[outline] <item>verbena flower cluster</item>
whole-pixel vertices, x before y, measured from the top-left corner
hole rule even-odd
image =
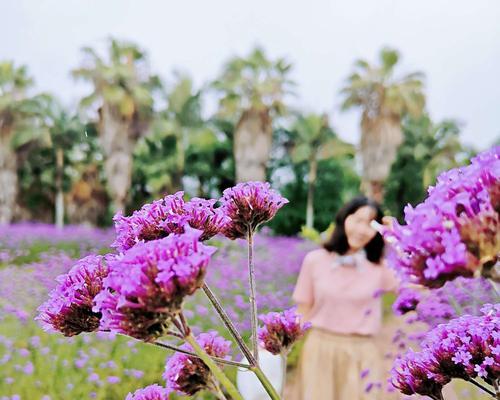
[[[104,281],[104,289],[95,299],[94,311],[102,314],[101,329],[124,334],[147,341],[151,341],[164,334],[172,318],[179,313],[185,296],[192,294],[203,285],[206,269],[215,248],[198,242],[203,232],[186,227],[183,234],[174,234],[165,238],[138,244],[109,263],[110,273]]]
[[[404,394],[410,395],[414,394],[427,395],[439,400],[442,387],[454,378],[468,380],[479,377],[489,384],[500,377],[500,333],[498,328],[500,324],[500,304],[483,306],[481,316],[474,316],[466,315],[452,320],[446,324],[439,325],[428,333],[419,352],[409,351],[401,358],[395,361],[392,371],[392,384]]]
[[[301,323],[301,319],[300,315],[296,313],[296,307],[280,312],[271,312],[258,318],[263,322],[264,326],[258,330],[258,337],[261,346],[271,353],[275,355],[288,352],[293,343],[303,336],[307,329],[311,327],[311,323]]]
[[[259,225],[273,218],[279,209],[289,202],[278,193],[270,188],[269,183],[259,182],[246,182],[238,184],[234,187],[224,190],[222,198],[220,199],[222,212],[229,217],[230,223],[224,227],[223,234],[230,239],[246,238],[249,232],[253,232]]]
[[[171,334],[189,341],[191,330],[182,309],[185,298],[203,286],[208,264],[216,248],[202,243],[220,232],[232,239],[245,237],[262,223],[270,220],[287,200],[271,189],[268,183],[248,182],[226,190],[220,201],[220,207],[216,207],[218,200],[194,198],[185,203],[182,191],[144,206],[129,217],[118,214],[115,218],[116,240],[112,245],[118,253],[105,256],[90,256],[83,259],[66,275],[60,277],[58,286],[45,304],[41,306],[39,318],[45,326],[69,336],[97,330],[127,335],[150,343],[162,336]],[[167,392],[156,386],[150,386],[129,395],[128,399],[163,399],[166,393],[175,391],[191,395],[202,389],[219,390],[213,374],[219,374],[212,364],[211,369],[200,359],[180,352],[168,361],[165,376],[167,383]],[[230,343],[212,333],[198,335],[199,344],[209,356],[224,357],[230,352]],[[283,346],[288,347],[299,334],[299,327],[294,327],[291,315],[285,312],[284,331],[280,339]],[[230,393],[236,391],[227,381],[226,387]],[[188,344],[184,344],[182,349],[193,351]]]
[[[90,332],[98,330],[101,313],[92,310],[94,299],[103,288],[103,280],[109,274],[104,256],[90,255],[78,261],[67,274],[61,275],[57,278],[58,285],[49,293],[49,299],[38,308],[39,314],[37,318],[45,329],[49,331],[58,331],[67,336],[73,336],[85,332]]]
[[[194,198],[187,202],[183,198],[184,192],[180,191],[172,195],[168,195],[161,199],[145,205],[128,217],[118,213],[114,218],[117,237],[112,246],[119,251],[125,251],[138,243],[165,237],[173,233],[182,233],[186,225],[204,231],[201,238],[202,242],[220,233],[231,239],[245,238],[249,229],[255,230],[258,225],[271,219],[282,206],[289,202],[272,189],[268,183],[258,182],[245,182],[225,190],[221,199],[210,199]],[[221,207],[216,207],[216,203],[220,203]]]
[[[396,222],[393,227],[385,232],[385,236],[392,245],[392,250],[389,255],[389,261],[401,274],[408,281],[432,287],[438,287],[458,276],[470,277],[485,264],[495,264],[500,247],[500,145],[473,158],[470,165],[445,172],[438,177],[436,186],[430,188],[426,200],[414,208],[409,205],[405,208],[405,225],[400,225]]]
[[[126,400],[169,400],[169,394],[166,388],[160,386],[156,384],[137,390],[133,393],[129,393],[126,398]]]
[[[191,396],[202,390],[209,388],[213,388],[215,384],[214,378],[205,363],[199,358],[179,352],[173,355],[167,362],[163,377],[166,381],[166,385],[168,392],[176,392]],[[230,351],[232,343],[219,336],[215,332],[200,333],[196,338],[197,343],[203,348],[208,355],[220,358],[226,358]],[[192,347],[187,343],[181,345],[181,349],[189,351],[193,351]]]
[[[180,191],[172,195],[168,195],[164,198],[145,205],[128,217],[118,214],[114,217],[115,227],[117,235],[115,242],[111,245],[119,251],[126,251],[138,243],[162,238],[174,233],[183,233],[186,225],[204,231],[200,240],[206,240],[219,233],[229,221],[228,217],[221,210],[214,207],[216,200],[210,200],[195,198],[186,203],[183,198],[184,193]]]

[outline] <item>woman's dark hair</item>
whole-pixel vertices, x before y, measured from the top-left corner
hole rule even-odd
[[[372,207],[376,212],[375,220],[380,223],[382,223],[383,213],[378,203],[363,196],[359,196],[354,198],[343,206],[338,212],[335,218],[335,228],[329,240],[324,243],[323,247],[330,252],[335,252],[341,255],[345,254],[350,249],[345,231],[345,221],[348,216],[354,213],[360,208],[366,206]],[[380,233],[377,232],[373,239],[364,247],[367,259],[374,263],[379,263],[384,251],[384,240]]]

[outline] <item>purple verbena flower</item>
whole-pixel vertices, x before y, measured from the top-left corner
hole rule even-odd
[[[192,294],[203,285],[207,265],[216,248],[199,242],[202,231],[187,228],[185,233],[172,235],[165,238],[137,244],[110,263],[110,272],[104,283],[105,289],[95,299],[94,311],[102,313],[101,328],[147,341],[153,340],[162,335],[173,317],[181,311],[181,306],[185,296]]]
[[[204,389],[213,390],[214,380],[209,369],[201,359],[182,353],[177,352],[168,361],[163,376],[166,381],[166,386],[169,391],[173,391],[192,396],[199,391]],[[230,350],[231,343],[223,338],[218,336],[216,332],[200,333],[196,338],[197,342],[205,351],[208,355],[220,358],[226,358]],[[180,347],[184,350],[193,351],[192,347],[187,342]]]
[[[49,299],[38,308],[39,315],[35,318],[41,323],[45,330],[62,332],[65,336],[71,336],[86,332],[91,332],[97,330],[99,326],[101,314],[97,311],[92,311],[92,305],[95,297],[103,289],[103,280],[108,274],[108,268],[104,256],[90,255],[78,261],[67,274],[61,275],[57,278],[58,286],[49,293]]]
[[[137,390],[133,393],[129,393],[126,398],[126,400],[169,400],[169,393],[167,389],[156,384],[154,384]]]
[[[435,373],[432,362],[425,354],[417,353],[410,350],[406,354],[404,358],[397,358],[394,362],[391,372],[391,385],[397,389],[403,394],[408,395],[419,394],[425,396],[429,396],[436,399],[441,398],[441,391],[444,385],[451,380],[445,376]]]
[[[115,241],[111,246],[120,251],[124,251],[129,249],[139,242],[144,242],[165,237],[172,233],[182,233],[187,219],[183,215],[184,199],[182,190],[172,195],[168,195],[161,199],[145,205],[139,210],[135,211],[131,216],[126,217],[119,213],[115,215],[114,219],[116,232],[117,236]]]
[[[482,316],[475,316],[465,315],[438,326],[429,332],[422,343],[421,350],[417,353],[410,351],[395,363],[392,371],[393,385],[405,394],[416,394],[428,395],[435,394],[434,390],[454,378],[469,380],[478,376],[490,384],[500,377],[500,357],[494,354],[494,350],[500,343],[500,335],[497,330],[500,325],[500,304],[493,305],[489,304],[482,307]],[[428,392],[429,387],[432,391]]]
[[[300,315],[296,313],[296,307],[280,312],[271,312],[258,318],[263,322],[264,326],[258,330],[258,336],[261,346],[273,354],[286,353],[297,339],[303,336],[306,330],[310,328],[311,323],[301,323],[301,319]]]
[[[226,216],[230,217],[230,222],[223,230],[223,234],[230,239],[246,238],[249,232],[253,232],[259,225],[272,219],[280,208],[289,201],[284,198],[278,193],[270,188],[270,184],[262,182],[244,182],[225,190],[220,200],[222,204],[221,207]]]
[[[470,277],[479,269],[496,261],[500,248],[500,145],[473,158],[470,165],[445,172],[438,177],[436,186],[429,188],[428,197],[414,208],[409,205],[405,208],[405,226],[395,223],[391,229],[386,230],[384,235],[392,247],[389,257],[389,262],[405,280],[431,287],[438,287],[458,276]]]
[[[216,200],[212,199],[208,200],[200,198],[193,198],[185,204],[184,209],[188,219],[188,223],[192,228],[201,230],[203,233],[200,239],[202,241],[207,240],[221,232],[230,221],[229,217],[225,215],[222,209],[214,207]]]
[[[393,304],[392,309],[396,315],[402,315],[414,310],[415,310],[421,298],[421,294],[414,289],[408,288],[401,288],[398,293],[398,297]]]
[[[114,219],[117,236],[115,242],[111,245],[121,251],[128,250],[136,244],[162,238],[174,233],[178,234],[183,233],[186,225],[203,232],[200,240],[204,241],[209,239],[222,231],[229,219],[221,210],[215,207],[216,200],[208,200],[195,197],[186,203],[183,198],[184,193],[180,191],[172,195],[168,195],[162,199],[144,205],[140,210],[134,212],[131,216],[126,217],[121,214],[117,214]]]

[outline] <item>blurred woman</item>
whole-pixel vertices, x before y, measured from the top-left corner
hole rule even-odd
[[[294,292],[292,296],[305,320],[312,322],[312,327],[306,338],[299,363],[298,380],[299,400],[361,400],[385,398],[382,391],[376,387],[385,379],[382,365],[382,358],[373,338],[380,330],[382,315],[380,293],[397,289],[398,281],[392,272],[383,263],[384,239],[373,227],[372,220],[382,224],[383,213],[376,203],[364,197],[357,197],[346,204],[336,215],[334,233],[323,247],[310,252],[305,256]]]

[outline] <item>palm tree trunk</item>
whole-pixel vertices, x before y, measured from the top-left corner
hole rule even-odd
[[[64,163],[63,152],[62,148],[56,148],[56,182],[55,180],[56,187],[55,212],[56,225],[58,228],[62,228],[64,224],[64,198],[62,184]]]
[[[384,192],[384,183],[390,171],[391,166],[396,157],[397,150],[403,140],[400,117],[392,115],[381,115],[371,119],[365,112],[362,117],[361,126],[362,135],[361,140],[362,178],[361,188],[365,195],[379,202],[383,202]]]
[[[272,141],[272,122],[267,109],[263,110],[250,109],[244,112],[237,125],[235,130],[234,141],[234,152],[236,175],[236,182],[255,181],[265,181],[267,164],[270,156]]]
[[[131,125],[128,121],[123,119],[118,112],[108,105],[104,104],[101,111],[101,116],[99,129],[105,157],[104,164],[104,170],[107,181],[107,189],[111,199],[113,212],[124,212],[127,198],[131,185],[133,141],[131,138]]]
[[[10,144],[11,136],[10,134],[11,130],[10,128],[4,128],[0,133],[0,224],[8,224],[13,220],[16,208],[16,201],[18,189],[17,164],[16,155]]]
[[[318,165],[316,152],[312,151],[309,163],[308,186],[307,200],[306,213],[306,227],[312,229],[314,224],[314,193],[317,176],[317,167]]]

